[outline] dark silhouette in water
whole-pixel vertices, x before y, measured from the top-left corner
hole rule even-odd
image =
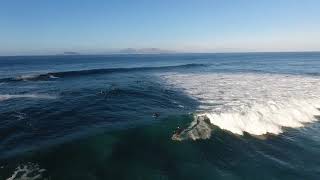
[[[180,135],[183,130],[183,129],[178,126],[176,130],[175,129],[174,134],[179,135]]]
[[[154,112],[153,115],[154,118],[158,118],[160,115],[160,113],[158,112]]]
[[[119,95],[119,94],[121,90],[119,88],[115,87],[117,85],[113,84],[108,88],[110,89],[102,90],[98,93],[100,95],[104,95],[106,97],[114,95]]]

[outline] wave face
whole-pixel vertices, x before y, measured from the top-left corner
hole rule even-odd
[[[165,82],[172,88],[178,89],[182,91],[192,98],[200,102],[196,116],[194,121],[199,121],[198,118],[203,117],[209,120],[212,125],[242,136],[245,132],[253,135],[278,134],[283,132],[283,127],[288,127],[292,128],[303,127],[305,123],[316,121],[320,113],[319,109],[320,105],[320,79],[317,77],[313,77],[289,75],[263,74],[225,74],[221,73],[195,74],[186,74],[173,73],[169,74],[164,74],[160,75]],[[206,135],[197,135],[200,129],[195,127],[193,122],[183,136],[193,139],[204,139],[211,136]],[[205,131],[211,134],[211,131],[205,130],[209,128],[201,128]]]

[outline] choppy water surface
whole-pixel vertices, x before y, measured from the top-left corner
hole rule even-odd
[[[0,57],[0,179],[183,179],[320,179],[320,162],[317,158],[320,154],[319,118],[320,114],[320,53],[237,53],[232,54],[198,54],[75,56]]]

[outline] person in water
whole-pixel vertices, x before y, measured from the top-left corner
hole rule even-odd
[[[201,120],[202,119],[198,118],[197,119],[196,125],[195,123],[192,127],[185,130],[186,132],[191,130],[196,127],[196,126],[200,124]],[[178,126],[176,130],[175,129],[174,134],[179,135],[183,132],[183,129]]]
[[[102,90],[98,93],[102,95],[106,94],[106,92]]]
[[[153,112],[153,117],[156,118],[157,118],[161,115],[160,114],[159,112],[155,112],[154,114]]]
[[[181,134],[182,130],[183,129],[178,126],[176,130],[175,131],[176,136],[177,135]]]

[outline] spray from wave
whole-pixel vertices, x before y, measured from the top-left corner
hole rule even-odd
[[[319,108],[320,106],[320,81],[319,77],[265,74],[226,74],[220,73],[198,74],[176,74],[161,74],[160,77],[172,88],[182,91],[200,103],[194,120],[189,127],[180,134],[179,137],[175,134],[173,140],[194,139],[204,139],[209,138],[213,127],[218,127],[221,129],[243,136],[244,132],[254,135],[277,134],[282,133],[284,127],[296,128],[302,127],[307,123],[315,122],[320,114]]]

